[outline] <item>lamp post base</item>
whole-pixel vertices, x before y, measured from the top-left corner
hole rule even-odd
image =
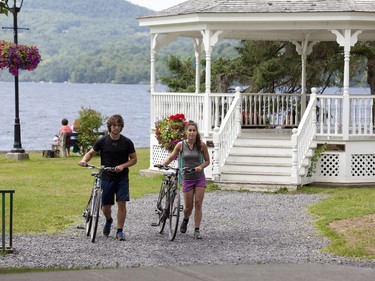
[[[29,154],[24,152],[23,153],[9,152],[6,154],[6,158],[8,159],[19,160],[28,160],[29,158]]]

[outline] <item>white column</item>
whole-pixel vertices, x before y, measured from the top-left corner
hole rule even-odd
[[[217,126],[214,130],[213,137],[213,141],[214,147],[213,154],[212,173],[212,179],[214,182],[218,182],[220,181],[221,173],[220,161],[221,155],[220,156],[221,148],[221,144],[219,132],[219,128]]]
[[[343,127],[343,140],[349,140],[350,118],[350,103],[349,94],[350,72],[350,53],[351,47],[357,43],[359,34],[362,33],[362,30],[358,30],[352,34],[352,30],[346,29],[341,32],[337,30],[331,30],[332,33],[336,35],[336,40],[341,47],[344,47],[344,70],[343,93],[343,119],[342,123]]]
[[[212,32],[211,30],[205,30],[201,32],[203,38],[203,42],[205,50],[206,56],[206,61],[205,92],[203,110],[203,118],[204,124],[203,129],[204,137],[208,137],[211,130],[211,105],[210,101],[211,85],[211,57],[212,47],[219,41],[219,35],[223,32],[221,31]]]
[[[153,151],[154,125],[155,119],[156,117],[153,109],[155,105],[152,100],[156,89],[156,56],[158,49],[167,44],[173,41],[178,36],[171,34],[165,34],[151,33],[150,60],[150,90],[151,95],[150,110],[150,125],[151,123],[150,132],[150,169],[154,169],[152,159],[153,159],[154,149]]]
[[[158,34],[151,34],[151,38],[150,57],[150,90],[151,94],[155,92],[156,82],[156,56],[157,42]]]
[[[241,133],[241,121],[242,117],[241,110],[241,101],[237,106],[236,108],[235,123],[236,136],[240,135]],[[241,91],[241,87],[236,87],[235,91],[236,89],[235,97],[241,100],[242,95]]]
[[[163,46],[167,45],[173,41],[177,38],[177,35],[173,34],[166,34],[152,33],[151,36],[150,58],[151,62],[150,85],[150,92],[153,93],[155,92],[156,82],[156,54],[159,49]]]
[[[298,173],[298,160],[299,162],[298,155],[298,129],[293,127],[291,139],[292,145],[292,164],[291,179],[291,183],[297,185],[301,184],[300,183],[300,179]]]
[[[301,56],[301,117],[305,111],[306,107],[306,78],[307,56],[311,54],[314,45],[318,43],[318,41],[315,41],[309,42],[309,34],[305,35],[305,40],[300,43],[296,41],[292,41],[296,48],[297,53]]]
[[[200,62],[200,55],[202,51],[202,40],[199,38],[195,38],[194,41],[195,59],[195,71],[196,69],[195,78],[195,93],[199,93],[200,91],[200,75],[201,71]]]

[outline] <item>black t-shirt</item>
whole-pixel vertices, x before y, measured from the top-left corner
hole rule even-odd
[[[111,139],[109,134],[100,139],[94,144],[93,148],[96,152],[100,152],[101,160],[101,165],[108,167],[114,167],[124,163],[129,160],[129,154],[135,153],[134,143],[128,138],[120,134],[120,139],[116,140]],[[103,173],[103,178],[107,179],[120,178],[128,177],[129,169],[125,167],[121,173]]]

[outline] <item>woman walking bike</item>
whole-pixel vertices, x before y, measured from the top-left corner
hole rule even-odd
[[[185,128],[187,139],[177,144],[172,152],[167,159],[158,166],[167,166],[179,155],[182,165],[182,169],[194,169],[194,172],[190,173],[182,173],[182,188],[185,206],[184,211],[184,217],[180,229],[181,233],[186,233],[189,220],[193,210],[195,208],[194,217],[194,239],[202,239],[200,231],[200,226],[202,218],[202,206],[206,184],[206,178],[204,172],[204,170],[210,163],[209,155],[207,145],[202,141],[199,133],[197,124],[193,121],[189,121],[185,126]]]

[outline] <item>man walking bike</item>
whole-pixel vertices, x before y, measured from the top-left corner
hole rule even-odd
[[[109,134],[96,141],[92,149],[84,155],[82,159],[79,163],[80,166],[86,167],[88,163],[96,154],[100,152],[101,161],[101,165],[107,167],[115,167],[115,172],[104,171],[102,179],[102,211],[105,217],[106,221],[105,225],[103,229],[103,234],[108,237],[110,233],[113,221],[112,214],[112,207],[116,199],[118,208],[117,217],[117,228],[116,239],[120,241],[125,241],[124,226],[127,212],[126,207],[126,201],[130,201],[129,188],[129,168],[137,163],[137,157],[133,142],[128,138],[121,134],[124,124],[123,118],[116,113],[107,120],[107,125]]]

